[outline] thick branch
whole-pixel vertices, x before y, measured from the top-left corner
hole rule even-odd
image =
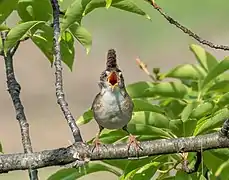
[[[165,18],[169,23],[174,25],[185,33],[192,37],[200,43],[208,46],[215,49],[219,49],[227,51],[229,50],[229,46],[223,45],[218,45],[211,42],[202,38],[198,35],[190,30],[184,26],[182,25],[171,17],[164,12],[163,12],[161,8],[155,4],[154,0],[145,0],[148,2]]]
[[[58,1],[56,0],[51,0],[52,5],[53,9],[53,17],[54,39],[54,53],[55,59],[54,63],[55,67],[56,83],[55,82],[56,89],[56,93],[57,101],[64,115],[73,134],[73,135],[75,142],[79,142],[80,140],[82,143],[82,139],[79,128],[77,126],[75,120],[68,107],[68,104],[65,99],[65,93],[64,95],[63,85],[62,70],[60,46],[59,40],[60,36],[59,17],[59,8]]]
[[[113,145],[106,145],[106,147],[100,147],[99,152],[95,151],[92,155],[91,151],[94,146],[93,145],[87,146],[86,144],[83,148],[82,143],[78,142],[73,145],[66,148],[62,148],[51,150],[47,150],[30,154],[12,154],[0,155],[0,172],[2,173],[15,170],[24,170],[30,167],[35,168],[40,168],[50,166],[64,165],[75,161],[75,154],[78,154],[78,157],[88,157],[92,160],[119,159],[129,158],[132,157],[136,157],[136,152],[134,148],[135,147],[131,147],[129,153],[128,151],[127,144],[125,143]],[[149,141],[140,142],[140,146],[144,149],[139,152],[139,157],[166,154],[176,153],[181,152],[198,152],[211,149],[224,148],[229,148],[229,139],[217,132],[217,133],[208,134],[195,137],[180,138],[174,139],[163,139],[159,140]]]
[[[19,83],[17,81],[14,74],[13,60],[13,56],[9,51],[4,56],[6,72],[7,84],[8,90],[10,95],[13,102],[14,107],[16,112],[16,119],[18,120],[20,127],[21,133],[22,143],[24,150],[25,153],[31,153],[33,152],[30,138],[29,131],[29,124],[28,124],[24,110],[24,108],[20,99],[20,92],[21,88]],[[37,170],[29,169],[29,173],[30,179],[35,180],[39,179],[38,178],[37,174]],[[4,44],[5,36],[3,32],[2,35],[2,42],[4,46]],[[13,51],[13,55],[15,53],[15,51]]]

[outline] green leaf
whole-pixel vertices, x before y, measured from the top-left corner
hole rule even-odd
[[[112,0],[111,6],[122,10],[130,12],[144,16],[148,19],[150,19],[149,15],[148,15],[140,8],[134,3],[132,1],[126,0]],[[91,0],[87,5],[83,13],[84,16],[91,12],[92,11],[97,8],[104,7],[107,5],[106,0]]]
[[[72,34],[67,31],[64,31],[66,32],[62,33],[60,44],[62,60],[70,69],[72,71],[73,64],[74,62],[75,52],[74,43],[74,39],[72,35]]]
[[[183,123],[183,129],[184,137],[187,137],[192,136],[197,124],[197,121],[192,119],[190,119],[184,122]]]
[[[87,175],[85,174],[89,174],[101,171],[105,171],[110,172],[118,176],[121,174],[118,172],[110,166],[108,166],[104,164],[92,162],[91,162],[85,166],[85,170],[84,171],[84,166],[82,170],[81,170],[74,168],[62,169],[51,175],[48,179],[49,180],[74,180],[81,177]]]
[[[143,124],[130,124],[132,123],[128,124],[128,128],[129,132],[135,135],[149,135],[153,137],[160,138],[171,138],[171,135],[164,130],[160,128],[155,127]]]
[[[192,112],[190,116],[191,118],[195,118],[199,119],[202,118],[202,117],[212,113],[212,111],[214,107],[214,102],[210,101],[208,102],[204,102],[200,104],[197,106],[196,107]]]
[[[169,130],[171,130],[173,134],[174,134],[178,137],[182,137],[183,135],[183,124],[182,120],[178,119],[174,119],[176,120],[170,120],[169,123]]]
[[[32,38],[31,38],[34,43],[44,54],[50,62],[52,65],[53,61],[53,39],[51,35],[50,35],[45,31],[44,31],[34,35],[33,34]]]
[[[86,50],[87,53],[89,53],[92,43],[92,37],[90,33],[83,27],[75,23],[76,24],[74,24],[69,27],[70,31],[73,35],[83,46]]]
[[[224,60],[220,61],[220,63],[215,66],[213,66],[215,67],[211,69],[205,78],[201,85],[201,89],[203,88],[210,82],[218,76],[223,73],[229,69],[229,57],[226,57]]]
[[[156,112],[162,114],[164,114],[165,113],[163,109],[162,109],[157,105],[152,104],[144,100],[138,99],[133,99],[134,107],[134,112],[143,111],[149,111]]]
[[[0,0],[0,24],[2,24],[13,11],[16,8],[18,0]]]
[[[151,87],[154,87],[154,85],[150,82],[141,81],[141,82],[134,83],[127,86],[127,91],[129,95],[133,98],[139,98],[146,97],[146,95],[144,93],[146,90],[147,89]]]
[[[223,107],[229,104],[229,92],[227,93],[226,93],[222,96],[220,98],[218,102],[218,105],[222,107]]]
[[[157,170],[157,168],[160,163],[158,162],[152,162],[148,163],[137,169],[138,170],[133,172],[135,173],[131,173],[131,178],[127,175],[125,179],[140,180],[142,180],[151,179],[156,172]]]
[[[197,65],[187,64],[183,64],[185,65],[180,65],[175,68],[171,70],[166,74],[165,73],[165,77],[168,77],[182,79],[193,79],[191,80],[203,79],[206,75],[206,73],[203,68]]]
[[[133,2],[129,0],[113,0],[112,2],[112,6],[119,9],[130,12],[140,15],[144,16],[148,19],[150,20],[151,19],[149,15],[147,14]]]
[[[196,108],[197,104],[197,102],[195,101],[193,102],[192,102],[188,104],[187,105],[183,110],[181,114],[181,120],[184,122],[186,122],[189,118],[194,108]]]
[[[166,113],[167,117],[168,116],[170,117],[168,118],[175,119],[179,118],[181,113],[182,113],[183,110],[186,105],[187,104],[183,101],[179,99],[175,99],[171,98],[169,102],[167,102],[169,103],[165,105],[164,109]]]
[[[153,112],[144,111],[140,111],[138,112],[134,112],[131,120],[130,123],[140,124],[144,124],[160,128],[168,128],[169,124],[169,119],[164,115],[159,113]]]
[[[61,27],[61,31],[63,32],[73,24],[76,23],[81,24],[82,15],[86,6],[91,0],[75,0],[77,1],[73,1],[73,3],[68,7],[66,11],[63,19],[62,20]]]
[[[218,62],[215,57],[210,54],[209,52],[205,51],[202,47],[198,45],[192,44],[190,47],[192,51],[195,55],[199,63],[206,71],[207,72],[212,70],[218,63]]]
[[[106,0],[106,7],[107,9],[111,6],[112,2],[112,0]]]
[[[225,80],[217,82],[211,86],[208,90],[208,92],[217,92],[221,93],[224,92],[228,92],[229,90],[229,80]]]
[[[145,165],[145,164],[150,163],[152,158],[145,158],[141,159],[134,159],[129,162],[126,167],[124,171],[123,179],[128,179],[130,177],[131,180],[131,175],[135,174],[134,173],[134,171],[133,171],[134,169],[136,173],[137,171],[137,170]]]
[[[208,169],[212,171],[212,173],[214,173],[215,174],[218,169],[225,161],[225,159],[222,159],[215,155],[210,151],[205,151],[203,154],[204,163]],[[226,169],[222,171],[218,178],[221,179],[228,179],[228,174],[229,168],[227,167],[224,168]]]
[[[228,170],[229,168],[229,160],[228,160],[226,161],[220,165],[216,172],[215,171],[215,175],[216,177],[220,176],[220,173],[221,175],[223,170]]]
[[[99,138],[102,143],[106,144],[110,144],[115,142],[119,140],[127,135],[127,133],[122,130],[112,130],[104,129],[101,134]]]
[[[34,0],[19,0],[18,2],[18,6],[17,10],[19,15],[23,21],[47,21],[51,19],[52,17],[52,8],[51,4],[49,0],[38,0],[40,1]]]
[[[1,26],[0,24],[0,32],[2,31],[6,31],[11,29],[7,26],[2,24]]]
[[[8,34],[7,35],[5,43],[4,50],[5,52],[9,49],[13,47],[22,37],[32,29],[36,27],[36,26],[45,22],[42,21],[30,21],[23,23],[19,24],[10,30]]]
[[[221,126],[226,119],[227,118],[229,117],[229,110],[227,108],[223,108],[225,109],[222,109],[218,111],[211,117],[205,121],[204,122],[204,123],[196,128],[194,134],[195,136],[200,134],[207,133],[208,131],[213,129],[214,128]]]
[[[175,180],[192,180],[191,175],[183,171],[179,171],[176,173]]]
[[[113,160],[105,160],[101,161],[103,162],[110,165],[118,168],[124,171],[124,170],[126,166],[131,160],[127,159],[125,159],[119,160],[115,159]]]
[[[145,90],[144,94],[147,96],[152,97],[158,95],[158,96],[167,97],[182,98],[187,94],[187,90],[186,86],[185,86],[180,82],[160,82],[162,83],[156,84],[152,87],[149,88]]]
[[[87,111],[83,113],[83,115],[79,117],[76,121],[77,124],[79,125],[86,124],[91,121],[94,117],[93,118],[93,113],[91,109],[88,109]]]

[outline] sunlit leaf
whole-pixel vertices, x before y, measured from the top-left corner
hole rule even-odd
[[[157,84],[145,90],[145,92],[143,94],[150,97],[151,95],[152,97],[158,95],[158,96],[167,97],[182,98],[186,95],[187,91],[187,88],[182,83],[178,82],[162,82]]]
[[[226,93],[222,96],[220,98],[218,102],[218,105],[222,106],[220,107],[224,107],[224,106],[229,104],[229,92],[227,93]]]
[[[128,124],[128,128],[129,132],[135,135],[149,135],[153,137],[162,138],[171,138],[171,135],[164,130],[160,128],[155,127],[143,124],[130,124],[132,123]]]
[[[202,79],[206,76],[206,72],[203,69],[203,68],[197,65],[187,64],[183,64],[185,65],[180,65],[175,68],[171,70],[166,74],[165,73],[165,77],[169,77],[183,79]]]
[[[1,24],[3,25],[0,25],[0,32],[3,31],[10,30],[10,28],[5,25]]]
[[[112,2],[112,0],[106,0],[106,7],[107,9],[111,6]]]
[[[33,28],[39,24],[44,23],[43,21],[27,21],[29,22],[22,23],[17,25],[11,29],[7,35],[5,42],[4,49],[6,51],[14,46],[21,38]]]
[[[72,72],[72,69],[75,57],[75,56],[74,39],[72,35],[72,34],[67,31],[63,32],[65,33],[62,33],[60,44],[62,60],[70,69]]]
[[[130,12],[144,16],[149,19],[150,19],[149,15],[148,15],[140,8],[133,2],[129,0],[112,0],[111,6],[122,10]],[[86,7],[83,14],[84,16],[92,11],[97,8],[104,7],[106,7],[106,0],[91,0]]]
[[[141,81],[143,82],[139,82],[131,84],[127,86],[127,91],[129,95],[133,98],[137,98],[146,97],[146,94],[144,94],[146,90],[147,89],[151,87],[155,87],[154,86],[151,82],[147,82]]]
[[[229,80],[225,80],[217,82],[211,86],[208,90],[210,92],[228,92],[229,90]]]
[[[214,107],[214,102],[210,101],[208,102],[204,102],[195,107],[195,110],[194,108],[190,116],[192,118],[196,118],[198,119],[208,114],[212,113],[212,111]]]
[[[210,117],[205,121],[204,122],[202,125],[195,129],[195,130],[194,134],[197,135],[201,134],[206,133],[210,130],[217,127],[221,126],[226,119],[227,118],[229,117],[229,110],[227,108],[223,108],[225,109],[222,109],[217,112],[211,117]]]
[[[62,18],[61,29],[62,32],[66,30],[68,28],[75,23],[81,24],[82,15],[86,6],[91,0],[75,0],[77,1],[73,1],[73,3],[68,7],[66,11],[63,20]]]
[[[205,51],[202,47],[198,45],[192,44],[190,47],[190,48],[195,55],[199,63],[207,72],[213,69],[218,63],[218,62],[215,57],[210,54],[209,52]]]
[[[141,124],[145,124],[156,127],[161,128],[168,128],[169,124],[169,119],[164,115],[159,113],[146,111],[141,111],[137,112],[134,112],[131,120],[130,123]]]
[[[190,116],[194,108],[196,108],[197,104],[198,103],[194,101],[194,102],[187,104],[187,105],[183,110],[181,114],[181,118],[183,122],[186,122]]]
[[[77,124],[80,125],[85,124],[89,122],[93,119],[93,113],[91,109],[88,109],[87,111],[83,113],[83,115],[79,117],[76,121]]]
[[[160,113],[162,114],[165,113],[163,109],[162,109],[157,105],[155,105],[144,100],[138,99],[133,99],[134,107],[134,112],[143,111],[150,111]]]
[[[82,26],[75,23],[76,24],[71,25],[69,28],[74,37],[81,43],[86,50],[87,53],[89,53],[92,43],[92,37],[90,33],[83,27]]]
[[[224,60],[220,61],[220,63],[215,66],[213,66],[215,67],[211,69],[205,78],[201,85],[201,88],[203,88],[210,82],[218,76],[223,73],[229,69],[229,57],[226,57]]]

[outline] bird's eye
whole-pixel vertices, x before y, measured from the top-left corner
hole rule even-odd
[[[122,74],[122,72],[117,73],[119,74],[120,77]]]

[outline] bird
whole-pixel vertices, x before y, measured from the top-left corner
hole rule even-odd
[[[101,133],[104,128],[109,129],[121,129],[128,133],[129,137],[128,144],[128,151],[132,143],[136,150],[140,148],[139,143],[136,139],[128,130],[127,125],[130,121],[132,117],[134,106],[133,102],[126,89],[124,81],[123,73],[119,68],[117,64],[116,51],[113,49],[109,49],[107,55],[106,68],[101,74],[99,83],[98,83],[100,91],[95,97],[91,107],[93,114],[94,118],[99,126],[99,131],[93,141],[96,149],[99,150],[99,146],[102,144],[99,139]]]

